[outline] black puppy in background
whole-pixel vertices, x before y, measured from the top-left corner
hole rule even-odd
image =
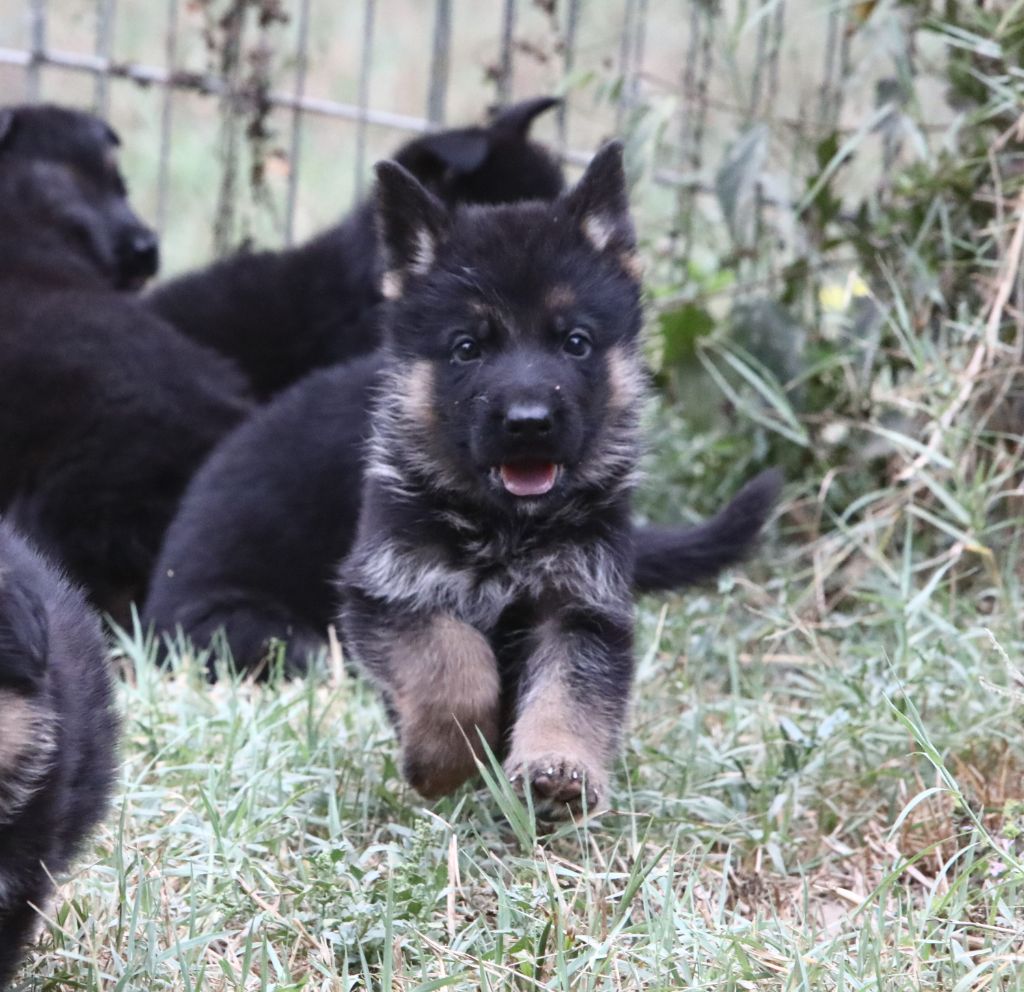
[[[5,523],[0,520],[0,988],[5,988],[40,918],[35,907],[44,908],[51,891],[51,875],[64,871],[106,808],[114,774],[118,727],[112,704],[112,684],[99,619],[88,608],[81,593],[62,578]]]
[[[154,315],[134,294],[118,291],[138,285],[156,266],[156,238],[132,212],[117,164],[117,137],[106,124],[89,114],[52,106],[0,107],[0,510],[42,549],[62,562],[99,607],[125,621],[130,601],[141,601],[163,534],[189,478],[215,442],[250,410],[243,379],[230,363],[182,336]]]
[[[380,340],[373,311],[380,301],[376,234],[371,200],[365,200],[343,221],[300,247],[284,251],[243,252],[155,288],[147,299],[154,310],[186,335],[234,360],[248,377],[256,397],[264,400],[309,372],[375,350]],[[512,202],[528,199],[552,199],[563,189],[564,179],[557,161],[544,148],[528,139],[533,119],[559,102],[553,98],[540,98],[517,104],[496,115],[488,126],[448,130],[416,139],[399,149],[394,157],[447,204]]]

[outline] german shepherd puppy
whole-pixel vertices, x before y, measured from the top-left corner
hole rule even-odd
[[[106,124],[89,114],[51,106],[0,107],[0,510],[40,548],[62,562],[100,608],[126,620],[130,600],[141,600],[165,529],[190,476],[215,442],[250,410],[242,378],[229,363],[178,334],[128,291],[153,272],[157,259],[156,237],[132,212],[116,161],[117,137]]]
[[[244,371],[256,396],[263,401],[317,367],[339,363],[375,349],[380,341],[373,310],[380,301],[373,205],[367,199],[344,220],[301,247],[279,252],[243,252],[158,287],[148,297],[153,309],[183,333],[235,361]],[[416,139],[400,149],[395,158],[447,203],[491,203],[554,198],[564,186],[562,171],[550,153],[527,137],[534,118],[560,101],[549,97],[519,103],[498,114],[488,126],[444,131]]]
[[[401,741],[404,775],[426,798],[447,794],[473,775],[483,742],[502,754],[511,780],[532,790],[539,817],[547,819],[606,805],[611,766],[619,744],[632,681],[634,542],[631,503],[640,451],[640,415],[645,383],[640,351],[641,293],[635,242],[618,142],[599,150],[575,189],[553,202],[450,212],[400,165],[378,165],[379,208],[385,257],[387,363],[372,419],[372,440],[355,546],[343,566],[341,623],[346,647],[380,691]]]
[[[81,593],[66,582],[4,522],[0,522],[0,988],[5,988],[39,919],[35,907],[43,907],[52,889],[50,875],[63,871],[106,808],[114,774],[118,725],[112,706],[111,676],[98,618],[89,610]]]

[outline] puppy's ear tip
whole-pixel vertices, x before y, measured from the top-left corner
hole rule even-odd
[[[376,176],[379,179],[386,180],[390,178],[396,178],[407,171],[396,162],[389,160],[383,160],[376,163],[373,168]]]
[[[594,161],[606,162],[610,164],[614,163],[621,166],[624,159],[624,144],[622,140],[616,138],[608,141],[598,150],[594,157]]]
[[[625,195],[624,145],[620,139],[612,139],[602,145],[592,157],[574,191],[569,194],[571,200],[584,201],[592,199],[594,194],[606,197],[610,195]]]
[[[525,138],[535,118],[565,101],[560,97],[552,96],[530,98],[515,104],[503,106],[497,103],[488,108],[489,127],[498,131],[507,130],[515,132]]]
[[[554,107],[564,103],[564,97],[551,95],[529,99],[512,105],[497,103],[490,104],[486,109],[487,116],[492,122],[507,115],[527,116],[532,118]]]
[[[411,198],[428,195],[413,174],[400,164],[392,160],[385,160],[375,164],[376,186],[377,199],[379,203],[405,202]]]

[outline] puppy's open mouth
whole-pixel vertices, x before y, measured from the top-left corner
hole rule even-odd
[[[549,461],[526,459],[501,464],[499,468],[500,479],[507,492],[518,497],[540,496],[546,494],[554,487],[559,471],[559,465]]]

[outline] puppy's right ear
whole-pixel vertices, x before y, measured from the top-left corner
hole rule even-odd
[[[557,97],[542,97],[526,100],[505,108],[491,107],[492,118],[489,129],[494,132],[513,134],[525,140],[535,118],[552,108],[563,103],[562,99]]]
[[[15,112],[13,108],[0,108],[0,149],[4,146],[13,134],[15,122]]]
[[[448,232],[449,218],[445,207],[405,169],[396,163],[385,161],[376,166],[377,182],[376,201],[378,232],[385,264],[381,290],[385,298],[394,299],[401,295],[408,278],[427,274],[434,266],[438,249]]]

